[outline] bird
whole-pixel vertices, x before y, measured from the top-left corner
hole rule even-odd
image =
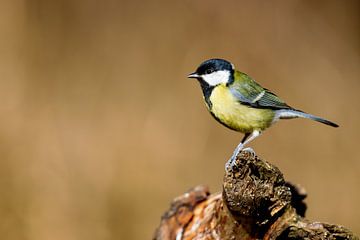
[[[294,108],[290,106],[281,99],[274,93],[258,84],[252,77],[243,72],[236,70],[233,64],[225,59],[215,58],[202,62],[194,72],[188,75],[188,78],[197,79],[200,84],[207,109],[215,119],[223,125],[233,130],[243,133],[244,136],[236,148],[232,156],[233,159],[241,152],[246,145],[262,134],[263,131],[270,127],[280,119],[306,118],[334,127],[338,127],[339,125],[323,118],[316,116]],[[254,153],[250,147],[246,149]]]

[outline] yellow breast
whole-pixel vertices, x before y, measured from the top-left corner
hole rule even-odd
[[[219,121],[228,127],[234,130],[239,131],[243,133],[249,133],[256,129],[261,131],[267,128],[271,125],[275,115],[274,111],[270,109],[266,109],[252,108],[245,105],[240,104],[239,102],[233,95],[225,85],[219,85],[213,89],[209,99],[212,105],[209,110],[215,117]]]

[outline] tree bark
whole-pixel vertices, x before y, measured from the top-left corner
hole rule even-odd
[[[185,194],[174,199],[169,209],[162,217],[160,225],[156,231],[153,239],[160,240],[174,239],[179,240],[187,240],[194,239],[198,240],[223,239],[237,240],[242,239],[348,239],[360,239],[351,232],[342,226],[310,221],[305,218],[306,204],[302,201],[307,197],[304,189],[285,181],[283,175],[277,167],[259,158],[249,151],[243,151],[234,159],[230,159],[226,164],[222,193],[211,194],[206,186],[198,186],[190,190]]]

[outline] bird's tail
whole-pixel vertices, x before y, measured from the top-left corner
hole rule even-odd
[[[321,123],[334,127],[339,127],[339,125],[335,123],[317,116],[310,114],[304,112],[299,110],[293,109],[285,109],[281,110],[278,110],[277,114],[279,119],[288,119],[301,117],[299,118],[305,118],[309,119],[314,120]]]

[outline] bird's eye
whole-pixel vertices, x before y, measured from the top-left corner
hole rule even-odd
[[[210,68],[206,70],[205,73],[206,74],[210,74],[214,72],[214,69],[212,68]]]

